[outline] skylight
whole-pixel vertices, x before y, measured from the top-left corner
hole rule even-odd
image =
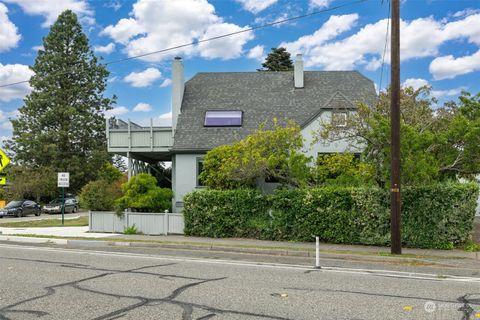
[[[242,126],[242,111],[207,111],[205,114],[204,126],[209,127],[217,127]]]

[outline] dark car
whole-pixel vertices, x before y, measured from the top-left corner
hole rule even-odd
[[[13,215],[19,217],[25,216],[30,214],[34,214],[38,216],[42,213],[40,205],[33,201],[29,200],[15,200],[10,202],[2,209],[0,209],[0,218],[6,215]]]
[[[61,213],[62,211],[63,202],[61,198],[60,199],[56,199],[52,201],[48,204],[44,206],[43,207],[43,211],[46,213]],[[78,208],[78,203],[75,198],[68,198],[66,199],[65,200],[65,206],[64,213],[73,213],[77,212]]]

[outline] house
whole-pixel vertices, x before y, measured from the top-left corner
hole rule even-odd
[[[173,60],[172,75],[172,127],[142,127],[130,122],[107,122],[108,151],[128,157],[129,177],[148,168],[147,164],[162,161],[172,161],[172,186],[174,193],[173,208],[174,212],[181,212],[183,205],[183,196],[187,193],[202,187],[198,179],[202,166],[202,160],[206,152],[217,146],[231,143],[244,137],[256,130],[262,123],[274,119],[291,119],[300,125],[305,139],[305,154],[315,156],[322,153],[332,153],[345,152],[349,147],[348,141],[324,142],[314,143],[314,132],[320,128],[321,123],[334,119],[338,125],[342,125],[350,112],[355,112],[357,102],[372,104],[376,98],[374,83],[357,71],[304,71],[301,55],[297,55],[293,72],[223,72],[199,73],[186,82],[184,80],[184,67],[181,59],[177,57]],[[352,152],[361,151],[361,145],[355,150],[347,150]]]

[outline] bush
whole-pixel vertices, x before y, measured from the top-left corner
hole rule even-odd
[[[135,224],[132,225],[132,226],[124,228],[124,232],[122,233],[127,234],[133,235],[131,234],[137,234],[138,232],[138,231]]]
[[[255,226],[255,222],[260,222],[267,221],[269,204],[265,196],[255,190],[248,189],[224,190],[204,190],[187,194],[184,198],[184,208],[183,212],[184,216],[185,226],[184,230],[186,235],[192,235],[212,237],[256,237],[261,235]]]
[[[390,245],[390,195],[388,191],[377,188],[362,188],[331,187],[312,189],[286,189],[278,190],[271,196],[265,196],[254,190],[231,190],[227,191],[205,190],[194,192],[184,197],[185,234],[190,235],[216,237],[251,237],[260,239],[306,241],[312,241],[316,235],[323,241],[332,243],[386,245]],[[472,230],[478,192],[478,186],[471,184],[448,183],[421,187],[408,187],[402,191],[402,236],[403,244],[409,247],[448,249],[468,241]]]
[[[98,180],[90,182],[82,188],[80,195],[80,206],[87,209],[95,211],[109,211],[114,209],[114,203],[116,196],[112,189],[111,184],[104,180]]]
[[[133,209],[138,211],[161,212],[171,209],[171,202],[173,195],[172,189],[161,188],[156,185],[157,181],[151,174],[142,173],[133,177],[126,183],[122,185],[123,196],[115,201],[117,211],[126,209],[127,208]]]

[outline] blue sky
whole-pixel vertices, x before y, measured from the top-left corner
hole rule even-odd
[[[144,0],[130,1],[108,0],[0,0],[0,85],[28,79],[31,73],[27,67],[35,61],[36,53],[51,25],[62,10],[71,9],[77,13],[92,47],[106,62],[142,54],[287,18],[354,2],[354,0],[311,0],[297,1],[275,0],[174,0]],[[186,79],[201,71],[256,71],[271,47],[285,46],[292,54],[303,53],[307,70],[358,70],[371,79],[381,88],[386,88],[389,80],[389,47],[383,71],[383,83],[379,84],[387,24],[388,0],[367,0],[361,3],[295,21],[161,54],[153,55],[140,59],[109,65],[110,75],[107,96],[118,95],[118,104],[111,114],[143,124],[148,124],[151,117],[156,124],[168,124],[170,108],[170,85],[171,59],[177,55],[183,57]],[[476,94],[480,89],[480,0],[402,0],[401,8],[402,24],[402,83],[414,86],[429,84],[433,86],[433,93],[441,101],[454,100],[463,89]],[[24,97],[29,91],[28,84],[0,88],[0,138],[11,137],[10,118],[15,117]]]

